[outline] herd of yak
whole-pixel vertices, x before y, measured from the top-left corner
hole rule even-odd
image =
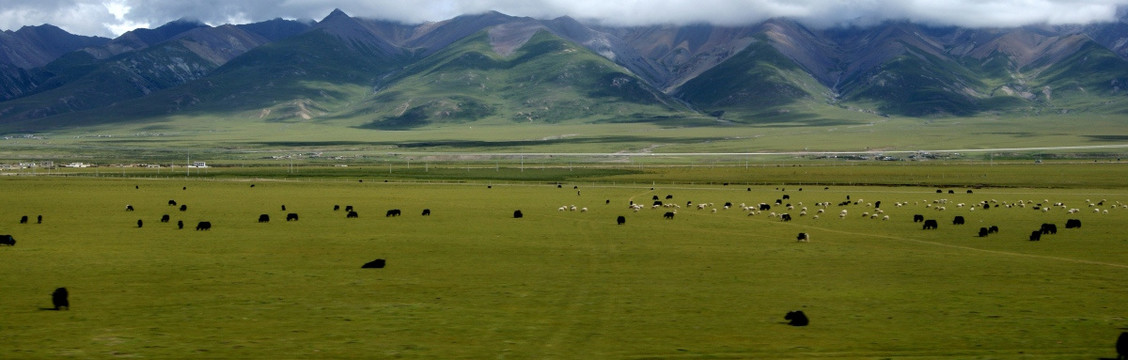
[[[1060,208],[1070,214],[1081,212],[1079,208],[1069,208],[1061,203],[1037,202],[1033,201],[1001,202],[990,200],[972,204],[954,203],[944,199],[923,202],[923,207],[942,212],[949,206],[971,210],[979,209],[983,211],[1000,207],[1018,207],[1047,212],[1052,208]],[[808,216],[808,209],[800,202],[794,205],[786,202],[790,196],[784,195],[773,204],[781,213],[772,212],[766,216],[776,218],[780,221],[792,221],[791,212],[796,211],[799,216]],[[869,202],[853,200],[847,195],[845,200],[836,204],[840,207],[855,205],[863,206],[868,210],[861,215],[873,219],[890,220],[881,208],[881,201]],[[664,203],[655,194],[652,209],[665,208],[663,218],[672,220],[682,206],[669,203],[673,196],[668,194]],[[1030,233],[1028,241],[1040,241],[1043,235],[1057,234],[1057,225],[1052,223],[1044,223]],[[69,308],[66,288],[59,288],[52,295],[54,310]],[[917,214],[912,217],[914,222],[922,223],[922,230],[932,230],[939,228],[939,220],[929,219],[923,214]],[[761,203],[750,206],[738,205],[751,216],[772,210],[773,203]],[[788,313],[785,318],[792,326],[806,326],[810,320],[800,311]],[[1103,200],[1097,203],[1086,201],[1090,211],[1108,213],[1108,207],[1115,208],[1122,206],[1128,210],[1128,206],[1120,203],[1105,205]],[[1117,341],[1117,349],[1122,358],[1128,354],[1128,333],[1123,333]],[[819,214],[824,214],[831,202],[814,203],[811,217],[817,219]],[[999,232],[998,226],[979,227],[977,235],[982,238]],[[686,203],[686,207],[718,212],[712,203],[695,205],[691,201]],[[0,245],[14,246],[17,240],[11,235],[0,235]],[[1072,218],[1065,221],[1065,229],[1081,228],[1081,219]],[[377,259],[361,266],[365,268],[384,268],[385,259]],[[351,204],[344,207],[345,218],[359,218],[358,214]],[[211,230],[211,221],[199,221],[194,229],[201,231]],[[795,238],[800,242],[810,241],[812,235],[801,231]],[[966,221],[963,215],[953,215],[952,225],[963,225]],[[170,199],[167,205],[177,207],[182,212],[187,210],[187,206]],[[390,209],[385,214],[386,218],[400,216],[403,212],[398,209]],[[292,211],[285,215],[285,221],[298,221],[300,216]],[[268,223],[271,219],[270,214],[259,214],[258,223]],[[645,207],[631,201],[629,208],[637,212]],[[619,215],[615,220],[618,225],[624,225],[627,217]],[[522,210],[515,210],[512,218],[524,218]],[[575,205],[561,207],[559,211],[576,210]],[[25,224],[30,221],[29,216],[22,216],[18,223]],[[170,215],[166,214],[159,219],[163,223],[170,222]],[[846,219],[848,211],[843,208],[838,216]],[[723,209],[737,208],[731,203],[724,203]],[[431,215],[430,209],[422,209],[421,216]],[[184,228],[184,221],[177,221],[178,230]],[[910,205],[906,202],[896,202],[895,207]],[[41,214],[35,218],[37,223],[43,223],[43,218]],[[135,225],[140,228],[145,224],[140,218]],[[125,211],[134,211],[133,206],[127,205]],[[342,209],[339,205],[333,205],[334,212]],[[286,206],[282,205],[281,210],[286,212]],[[915,202],[919,207],[922,202]],[[587,208],[580,210],[586,212]]]

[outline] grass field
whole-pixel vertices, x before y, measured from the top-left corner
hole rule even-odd
[[[632,358],[796,358],[1093,359],[1115,357],[1113,342],[1128,324],[1123,280],[1128,274],[1128,239],[1121,232],[1128,208],[1110,206],[1128,200],[1128,189],[1099,181],[1052,187],[951,188],[953,195],[928,186],[753,186],[690,184],[673,170],[654,170],[667,182],[651,186],[622,181],[622,176],[641,182],[646,174],[588,174],[588,181],[568,180],[560,188],[540,178],[529,181],[441,183],[358,181],[330,177],[275,180],[242,176],[159,179],[121,178],[0,177],[0,233],[13,234],[19,243],[1,249],[0,358]],[[773,203],[787,194],[792,222],[721,207],[723,203]],[[1071,216],[1059,207],[1046,212],[1017,207],[970,210],[968,205],[984,201],[1061,201],[1082,211]],[[681,206],[673,221],[661,218],[669,208],[628,210],[629,201],[650,205],[654,196]],[[68,287],[72,310],[48,311],[52,289]],[[810,327],[785,326],[783,314],[801,309],[811,317]],[[1059,232],[1032,243],[1026,236],[1044,222],[1057,223]],[[924,231],[910,218],[919,213],[941,222],[938,230]],[[737,170],[697,169],[700,177],[725,179]],[[889,221],[862,217],[879,200]],[[388,259],[387,269],[361,269],[359,265],[376,258]],[[361,217],[348,220],[334,205],[354,205]],[[1000,233],[979,239],[978,227],[999,225]],[[854,168],[859,184],[875,178],[865,168]],[[1082,219],[1082,229],[1063,229],[1066,218]],[[948,200],[944,212],[925,207],[939,198]],[[211,231],[191,230],[199,220],[215,224]],[[797,232],[811,233],[811,243],[794,242]],[[715,204],[703,210],[685,206],[687,201]],[[166,204],[171,198],[188,207],[183,213]],[[955,214],[968,218],[966,226],[950,225]],[[1095,214],[1085,201],[1106,201]],[[832,202],[816,220],[817,202]],[[391,208],[403,209],[402,217],[383,216]],[[849,195],[859,205],[835,206]],[[298,222],[283,221],[288,212],[301,214]],[[257,223],[259,213],[271,215],[270,223]],[[589,211],[558,211],[573,204]],[[30,216],[32,224],[17,224],[22,214]],[[162,214],[171,214],[172,223],[159,223]],[[1118,167],[1091,170],[1119,173]],[[517,208],[526,216],[512,219]]]

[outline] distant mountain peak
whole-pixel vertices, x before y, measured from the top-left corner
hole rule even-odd
[[[352,19],[349,15],[339,8],[335,8],[331,13],[321,20],[321,22],[325,22],[340,19]]]

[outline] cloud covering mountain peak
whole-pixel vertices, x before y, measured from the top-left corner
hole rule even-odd
[[[583,0],[422,0],[407,2],[395,0],[361,0],[305,1],[271,0],[244,2],[216,0],[8,0],[0,11],[0,29],[16,29],[26,25],[53,24],[73,33],[111,37],[134,28],[154,26],[185,17],[194,18],[212,25],[248,23],[276,18],[297,19],[318,19],[338,8],[352,16],[410,23],[445,20],[456,16],[496,11],[515,16],[525,16],[544,19],[566,16],[581,20],[619,26],[668,24],[677,25],[704,23],[719,25],[744,25],[772,18],[793,18],[815,27],[850,26],[866,26],[888,21],[906,21],[940,26],[985,27],[1009,27],[1040,24],[1059,25],[1117,21],[1118,10],[1128,6],[1128,0],[962,0],[940,1],[910,0],[641,0],[625,1]]]

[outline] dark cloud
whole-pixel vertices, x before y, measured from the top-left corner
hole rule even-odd
[[[1034,24],[1080,24],[1115,20],[1117,8],[1128,4],[1128,0],[648,0],[620,1],[598,0],[344,0],[331,1],[311,0],[268,0],[252,1],[206,0],[7,0],[0,12],[0,29],[13,30],[25,25],[54,24],[74,33],[90,35],[113,36],[135,27],[153,27],[181,18],[191,18],[211,24],[242,23],[281,18],[318,20],[337,7],[354,16],[415,23],[448,19],[455,16],[495,10],[511,15],[550,18],[565,16],[617,25],[709,23],[724,25],[748,24],[774,17],[790,17],[817,26],[866,25],[888,20],[905,20],[936,25],[953,25],[973,27],[1007,27]]]

